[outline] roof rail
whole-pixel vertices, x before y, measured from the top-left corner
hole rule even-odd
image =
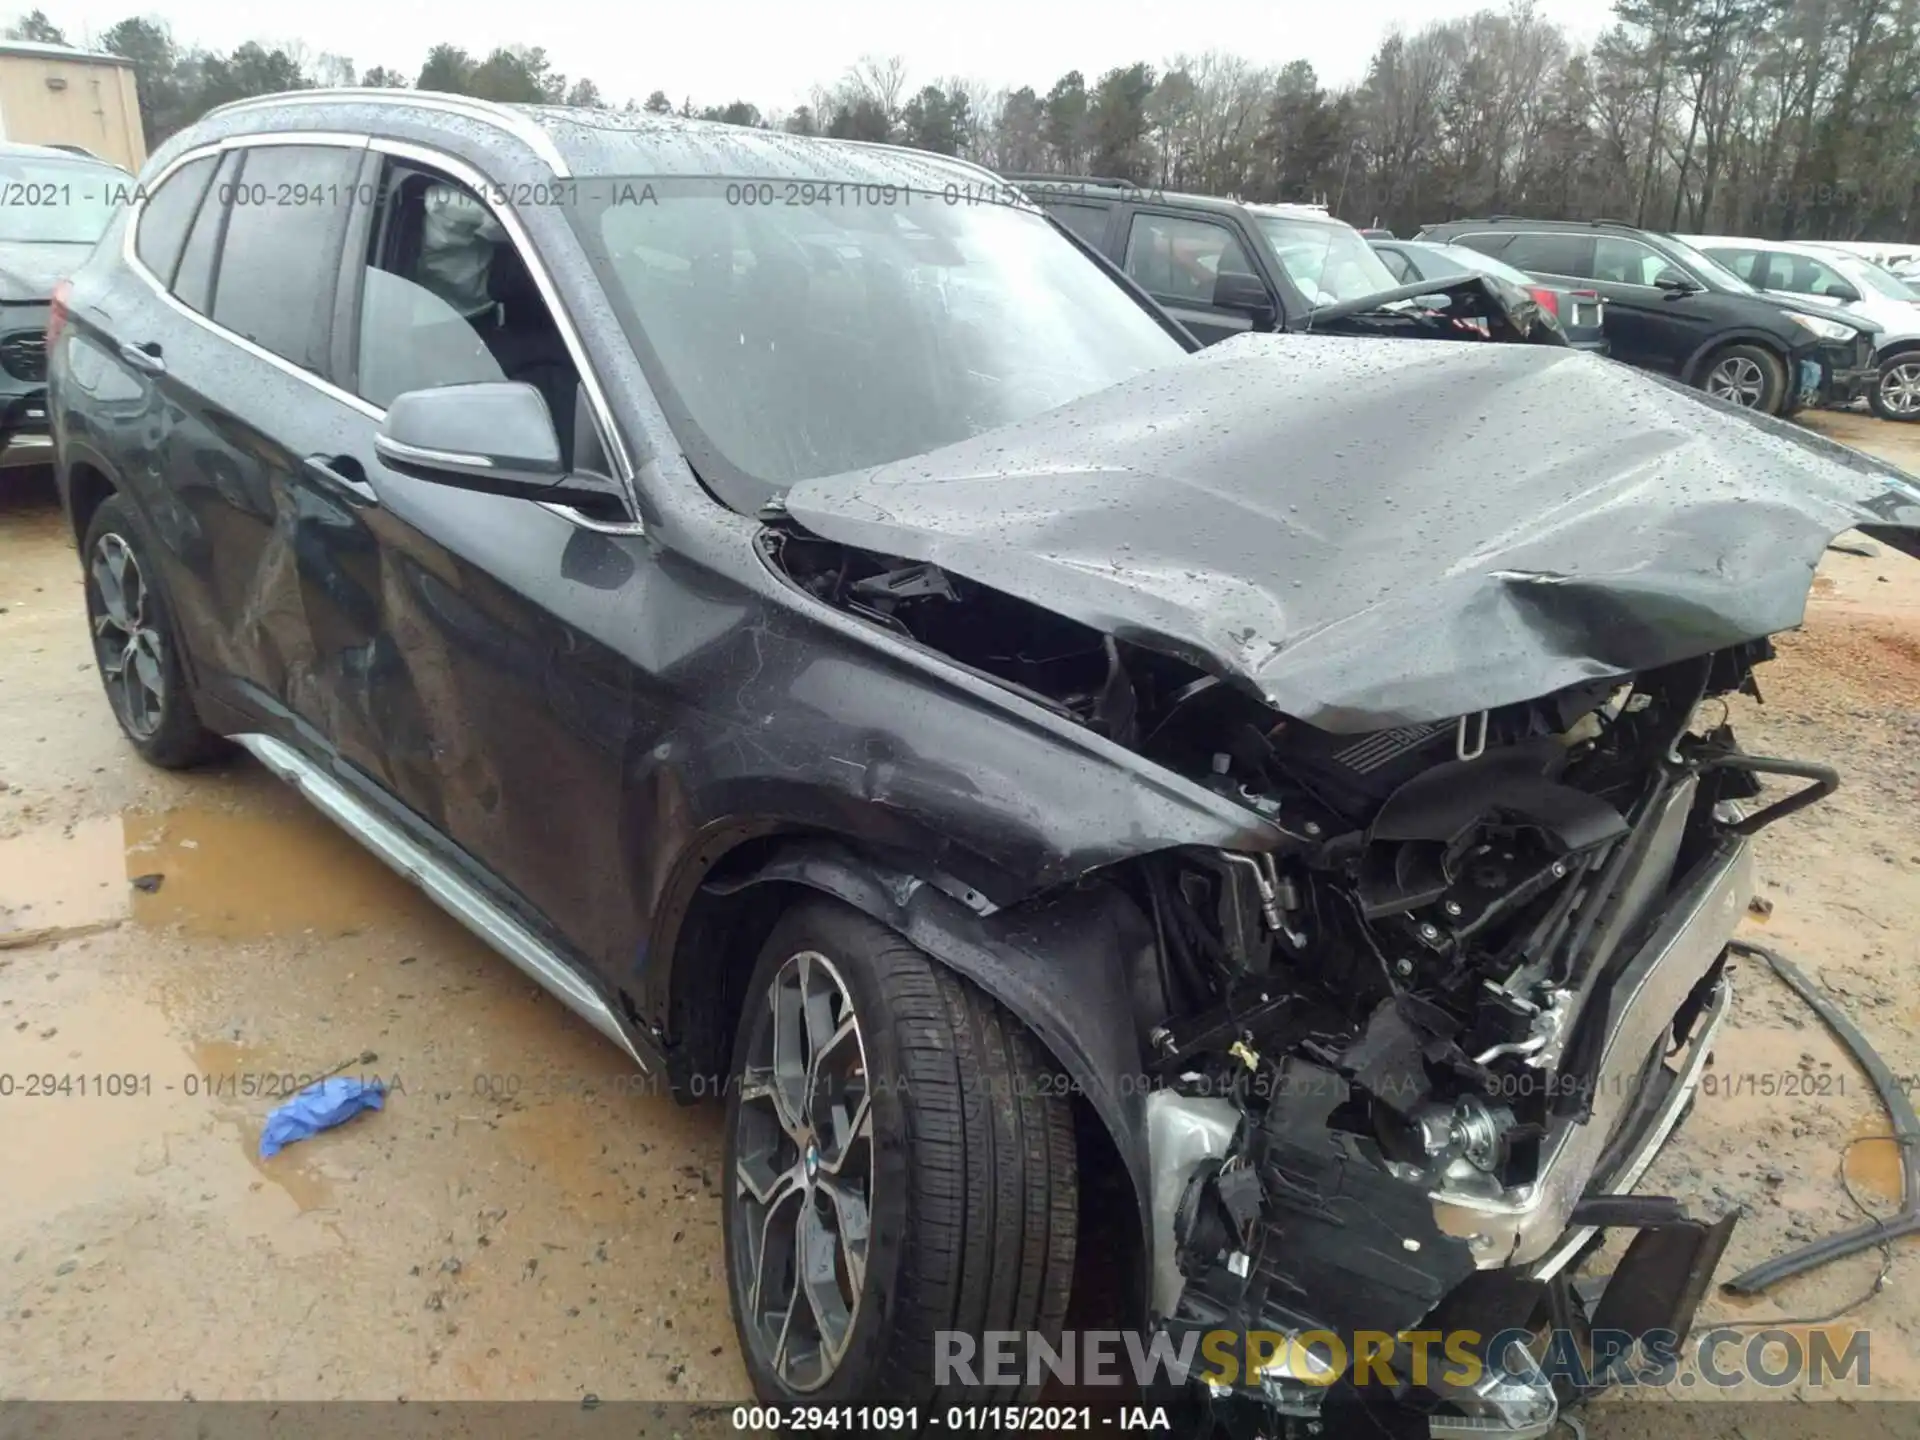
[[[522,111],[497,102],[453,94],[378,87],[333,87],[271,93],[229,102],[207,112],[203,119],[249,109],[283,105],[322,104],[363,100],[456,114],[490,124],[524,142],[559,178],[570,177],[570,170],[550,135]]]
[[[1010,171],[999,173],[1003,180],[1020,183],[1063,183],[1089,185],[1120,189],[1143,190],[1153,188],[1146,184],[1120,178],[1085,175]]]

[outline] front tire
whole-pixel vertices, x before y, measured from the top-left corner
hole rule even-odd
[[[203,726],[189,690],[177,628],[149,545],[128,501],[114,494],[96,508],[82,542],[86,610],[99,674],[120,728],[144,759],[165,769],[187,768],[218,756],[225,744]]]
[[[1033,1038],[991,999],[885,927],[838,902],[808,899],[783,915],[762,950],[744,1000],[729,1088],[724,1215],[729,1294],[746,1365],[758,1398],[771,1404],[1015,1402],[1032,1396],[1038,1385],[968,1386],[936,1361],[940,1334],[972,1336],[971,1369],[987,1365],[983,1331],[1037,1334],[1057,1349],[1073,1270],[1079,1188],[1070,1104]],[[1026,1345],[1015,1344],[1017,1372],[1026,1374]]]
[[[1869,395],[1870,404],[1874,414],[1884,420],[1908,423],[1920,422],[1920,352],[1909,352],[1894,357],[1883,365]]]
[[[1764,348],[1736,343],[1713,353],[1701,371],[1700,386],[1707,394],[1736,405],[1771,415],[1780,413],[1786,392],[1786,372],[1780,358]]]

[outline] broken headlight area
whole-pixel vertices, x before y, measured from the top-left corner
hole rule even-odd
[[[1109,872],[1152,925],[1157,965],[1135,980],[1146,1064],[1155,1322],[1173,1332],[1299,1335],[1471,1328],[1482,1336],[1588,1318],[1684,1333],[1731,1224],[1704,1226],[1674,1204],[1629,1193],[1683,1111],[1729,1000],[1725,946],[1752,891],[1751,831],[1833,788],[1831,771],[1744,755],[1712,700],[1753,686],[1752,669],[1772,654],[1764,639],[1636,675],[1603,677],[1516,705],[1368,734],[1332,734],[1288,717],[1181,656],[1102,633],[941,571],[786,534],[775,561],[815,596],[999,682],[1265,818],[1275,843],[1258,853],[1186,848],[1127,860]],[[1541,1434],[1555,1416],[1555,1387],[1504,1362],[1460,1394],[1407,1380],[1396,1402],[1433,1417],[1434,1428]],[[1218,1388],[1218,1404],[1253,1403],[1260,1414],[1316,1415],[1342,1387],[1286,1369],[1302,1352]],[[1573,1285],[1573,1265],[1606,1228],[1638,1231],[1630,1292]],[[1812,783],[1750,815],[1766,772]]]

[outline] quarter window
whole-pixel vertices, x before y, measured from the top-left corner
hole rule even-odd
[[[1183,217],[1139,212],[1132,218],[1124,266],[1128,274],[1152,295],[1211,305],[1217,278],[1221,271],[1254,272],[1238,239],[1224,225]]]
[[[139,260],[163,285],[171,286],[189,228],[194,220],[216,165],[215,157],[207,156],[192,160],[178,169],[147,198],[140,216],[134,247]]]
[[[247,150],[237,183],[231,187],[226,235],[221,250],[211,316],[217,324],[314,373],[325,373],[335,278],[350,208],[343,197],[350,197],[362,156],[356,149],[276,144]]]
[[[1066,228],[1089,245],[1097,249],[1104,245],[1110,213],[1109,206],[1061,202],[1046,205],[1046,210]]]
[[[210,311],[216,258],[227,215],[227,200],[243,156],[236,150],[223,156],[212,184],[199,207],[181,253],[172,286],[176,298],[201,315]]]

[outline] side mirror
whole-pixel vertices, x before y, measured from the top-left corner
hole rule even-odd
[[[567,474],[552,417],[538,389],[521,382],[487,381],[405,392],[392,401],[374,439],[376,453],[387,466],[410,477],[493,494],[530,498],[548,496]]]
[[[1830,283],[1823,288],[1821,294],[1827,298],[1850,304],[1861,302],[1862,297],[1861,292],[1849,283],[1838,281]]]
[[[1655,287],[1665,292],[1668,299],[1677,299],[1697,292],[1700,287],[1679,271],[1670,267],[1662,270],[1654,277],[1653,283]]]
[[[1257,276],[1247,272],[1221,270],[1216,277],[1212,302],[1218,308],[1237,310],[1247,314],[1255,320],[1256,325],[1271,323],[1275,313],[1273,301],[1264,284]]]

